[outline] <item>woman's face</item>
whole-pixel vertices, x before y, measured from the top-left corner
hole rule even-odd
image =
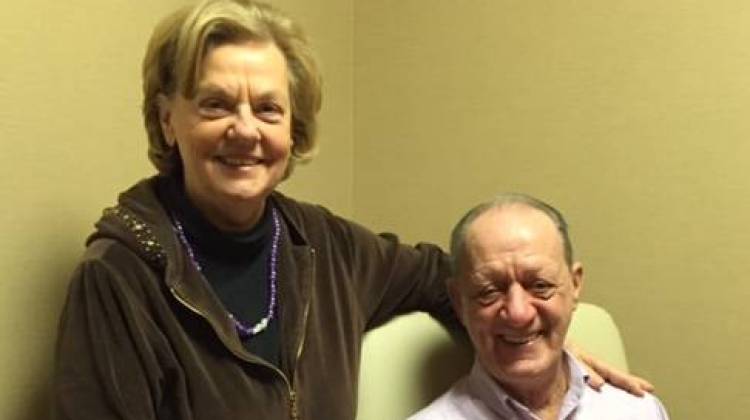
[[[196,95],[188,99],[178,93],[162,101],[161,119],[165,137],[172,146],[176,144],[182,162],[186,192],[195,205],[218,227],[230,230],[244,229],[252,226],[262,213],[266,198],[283,178],[287,166],[291,148],[291,109],[286,61],[280,50],[273,43],[251,41],[241,43],[220,45],[210,50],[203,61],[201,76],[196,85]]]

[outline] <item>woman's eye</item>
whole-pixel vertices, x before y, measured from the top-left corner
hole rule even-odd
[[[212,118],[216,118],[228,115],[232,112],[232,105],[225,100],[216,98],[208,98],[200,101],[199,105],[200,113],[205,116]]]

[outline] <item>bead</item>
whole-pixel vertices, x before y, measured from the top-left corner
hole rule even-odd
[[[233,323],[238,334],[242,338],[253,337],[266,329],[273,318],[275,314],[275,308],[277,301],[277,265],[278,249],[280,237],[280,220],[276,208],[271,208],[273,224],[273,233],[271,247],[271,252],[268,263],[269,267],[268,279],[269,285],[269,299],[268,308],[264,317],[251,327],[247,326],[238,319],[232,313],[228,313],[228,317]],[[202,269],[186,236],[182,225],[177,218],[172,215],[173,227],[191,262],[198,271],[202,273]]]

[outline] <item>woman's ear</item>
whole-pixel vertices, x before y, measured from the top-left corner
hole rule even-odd
[[[171,122],[172,108],[172,101],[165,94],[159,94],[157,97],[157,103],[159,114],[159,119],[162,131],[162,134],[168,146],[174,147],[176,141]]]

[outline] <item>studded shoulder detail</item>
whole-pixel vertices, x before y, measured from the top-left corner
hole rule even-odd
[[[129,210],[122,206],[118,206],[106,208],[103,212],[105,216],[113,216],[120,220],[135,237],[139,247],[143,255],[148,262],[162,268],[165,266],[166,258],[166,254],[162,246],[158,241],[152,231],[147,224],[142,221]]]

